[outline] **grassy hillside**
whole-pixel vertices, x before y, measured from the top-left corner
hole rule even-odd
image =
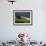
[[[30,20],[24,19],[25,18],[17,19],[17,17],[15,23],[30,23]]]

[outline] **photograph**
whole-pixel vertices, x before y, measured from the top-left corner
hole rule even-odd
[[[14,10],[13,13],[13,17],[14,19],[13,18],[14,24],[32,24],[32,10]]]

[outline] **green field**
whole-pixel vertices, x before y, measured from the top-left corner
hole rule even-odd
[[[15,22],[16,23],[30,23],[30,20],[24,19],[25,18],[17,19],[16,17]]]

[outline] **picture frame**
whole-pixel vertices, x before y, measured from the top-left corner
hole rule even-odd
[[[13,24],[16,25],[32,25],[32,10],[13,10]]]

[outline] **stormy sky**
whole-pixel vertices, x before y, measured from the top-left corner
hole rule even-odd
[[[21,16],[19,17],[23,16],[29,18],[30,18],[30,12],[16,12],[15,15],[15,17]]]

